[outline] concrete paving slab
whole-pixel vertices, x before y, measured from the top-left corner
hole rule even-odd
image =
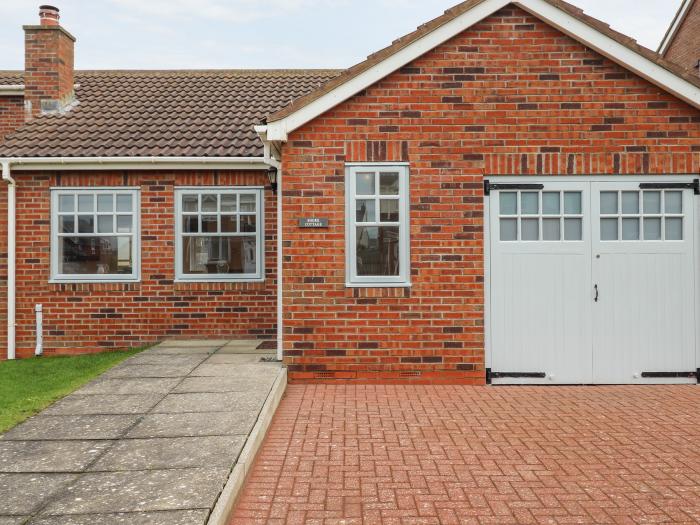
[[[30,516],[0,516],[0,525],[17,525],[24,524],[29,517]]]
[[[176,347],[189,348],[212,347],[222,347],[231,341],[229,340],[190,340],[185,340],[169,339],[156,346],[159,347]]]
[[[136,513],[94,514],[72,515],[48,516],[30,521],[28,525],[204,525],[207,520],[208,510],[184,510],[182,511],[168,511]],[[1,519],[0,525],[4,525]]]
[[[217,436],[120,440],[104,455],[96,462],[90,466],[89,471],[107,471],[146,470],[197,467],[229,467],[233,465],[241,450],[245,441],[245,435],[232,435],[230,436]]]
[[[127,433],[127,438],[169,437],[209,436],[239,434],[248,434],[254,425],[258,414],[251,411],[246,413],[226,412],[173,413],[151,414],[145,415],[138,424]]]
[[[11,473],[0,473],[0,515],[27,515],[44,505],[51,497],[79,477],[73,474],[61,474]]]
[[[58,415],[135,414],[146,413],[165,396],[161,394],[125,394],[121,395],[101,394],[72,395],[58,401],[45,410],[42,414],[49,415]]]
[[[209,353],[186,354],[154,354],[150,352],[138,354],[122,362],[120,366],[151,365],[162,365],[199,364],[209,356]]]
[[[47,505],[40,515],[91,514],[198,509],[210,508],[220,493],[229,473],[230,468],[193,468],[183,469],[93,473],[85,474]]]
[[[271,355],[267,354],[222,354],[217,352],[217,353],[210,356],[200,364],[234,364],[238,365],[259,363],[262,357],[269,356]]]
[[[160,378],[183,377],[187,376],[199,363],[186,363],[184,364],[142,364],[137,366],[121,365],[115,367],[101,376],[105,379],[126,378]]]
[[[164,347],[155,347],[149,350],[149,355],[208,355],[217,351],[219,347],[206,347],[196,348],[174,347]]]
[[[213,393],[191,393],[169,394],[157,405],[153,408],[152,413],[169,413],[200,412],[204,409],[211,412],[220,412],[235,411],[239,412],[258,411],[267,396],[268,391],[258,392],[235,392]]]
[[[257,348],[260,344],[260,340],[253,345],[227,345],[221,348],[217,353],[220,354],[266,354],[270,353],[270,350],[260,350]]]
[[[72,473],[82,471],[111,445],[109,441],[22,441],[0,440],[0,472],[8,473],[13,472],[17,473],[56,472]]]
[[[266,374],[261,377],[187,377],[174,389],[173,393],[189,393],[242,392],[257,389],[263,389],[271,387],[277,375],[277,370],[272,374]]]
[[[13,428],[4,435],[2,439],[13,440],[74,440],[115,439],[119,437],[139,419],[139,415],[91,415],[69,416],[50,416],[40,414]]]
[[[262,363],[258,362],[254,364],[210,364],[204,363],[193,370],[190,376],[194,377],[203,376],[250,376],[257,373],[265,367],[275,368],[279,368],[279,363]]]
[[[137,378],[133,379],[98,379],[78,390],[75,394],[136,394],[159,393],[165,394],[173,389],[182,379],[177,378]]]

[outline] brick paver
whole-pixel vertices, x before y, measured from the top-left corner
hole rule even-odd
[[[471,523],[485,524],[576,523],[699,523],[700,515],[700,386],[572,387],[355,386],[291,385],[278,411],[231,521],[235,525],[254,523],[394,524]]]

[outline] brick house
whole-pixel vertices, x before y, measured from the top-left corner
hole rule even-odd
[[[43,306],[43,344],[47,352],[87,351],[133,345],[169,337],[276,337],[293,381],[496,383],[693,383],[699,374],[696,211],[700,165],[700,80],[695,73],[647,49],[561,0],[468,0],[346,71],[112,72],[71,70],[73,37],[58,25],[56,8],[43,8],[41,26],[27,26],[27,72],[3,73],[0,104],[5,139],[0,145],[10,209],[16,194],[17,216],[2,210],[8,286],[3,288],[9,347],[21,356],[33,353],[36,339],[35,306]]]
[[[660,45],[658,52],[661,56],[684,67],[700,75],[700,3],[695,0],[683,0],[669,28]]]

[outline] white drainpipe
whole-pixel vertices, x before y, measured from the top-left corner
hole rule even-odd
[[[282,164],[280,161],[278,168],[277,181],[277,333],[277,359],[282,362],[283,358],[283,266],[283,230],[282,223],[283,219],[282,188],[283,183]]]
[[[35,355],[39,356],[43,355],[43,307],[40,303],[35,306],[36,332],[36,338]]]
[[[16,184],[15,180],[11,177],[10,166],[10,161],[2,161],[2,178],[8,185],[7,218],[7,240],[8,244],[7,267],[8,274],[7,281],[7,359],[12,360],[16,357],[15,337],[16,323],[16,300],[15,302],[16,293]]]

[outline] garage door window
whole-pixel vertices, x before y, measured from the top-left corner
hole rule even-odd
[[[582,193],[578,191],[504,191],[499,194],[500,241],[509,242],[529,242],[542,241],[551,242],[582,241],[583,234]]]
[[[659,190],[657,191],[601,191],[600,196],[600,237],[602,241],[683,241],[683,222],[684,216],[682,192],[673,190]]]

